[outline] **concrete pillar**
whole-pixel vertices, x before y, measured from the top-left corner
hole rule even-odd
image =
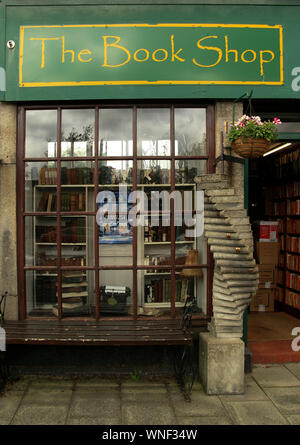
[[[11,104],[4,103],[0,103],[0,157],[1,161],[0,168],[0,207],[1,211],[0,224],[0,292],[8,292],[5,315],[6,319],[14,320],[18,319],[17,258],[17,245],[16,208],[16,125],[17,119],[16,106]]]
[[[244,342],[238,338],[217,338],[208,333],[200,333],[199,342],[199,366],[200,380],[204,390],[209,395],[234,394],[244,394]]]

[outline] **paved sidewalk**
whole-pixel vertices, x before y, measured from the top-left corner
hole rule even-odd
[[[5,392],[0,396],[0,424],[7,425],[178,425],[300,425],[300,362],[282,365],[256,365],[251,374],[246,374],[246,390],[244,395],[228,396],[207,396],[198,382],[194,385],[191,402],[186,402],[174,379],[163,378],[150,381],[145,378],[138,381],[130,379],[105,379],[98,377],[69,377],[65,378],[41,376],[26,376],[12,384],[7,385]]]

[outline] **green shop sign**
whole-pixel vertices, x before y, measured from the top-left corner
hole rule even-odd
[[[282,25],[220,24],[162,23],[160,24],[103,24],[25,26],[20,26],[19,71],[19,88],[38,87],[137,85],[195,85],[199,84],[232,85],[283,85],[283,52]]]

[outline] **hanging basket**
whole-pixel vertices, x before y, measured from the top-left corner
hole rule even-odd
[[[232,148],[236,153],[245,158],[257,158],[261,156],[269,150],[271,146],[271,143],[265,139],[247,138],[243,140],[240,138],[231,143]]]

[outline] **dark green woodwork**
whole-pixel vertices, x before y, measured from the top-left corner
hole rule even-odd
[[[5,94],[0,91],[0,100],[13,101],[99,99],[173,99],[180,98],[205,100],[210,98],[231,99],[253,90],[253,98],[300,98],[300,58],[300,40],[298,36],[300,9],[299,2],[290,1],[288,6],[280,6],[278,2],[258,1],[259,6],[243,4],[206,4],[176,2],[166,5],[161,2],[121,5],[113,4],[105,5],[95,1],[85,2],[53,2],[19,2],[10,0],[0,2],[0,19],[5,15],[5,36],[3,25],[0,31],[0,67],[5,67],[7,90]],[[120,67],[104,69],[103,28],[83,28],[79,31],[74,28],[65,28],[65,49],[74,49],[74,62],[67,62],[73,55],[66,52],[65,63],[61,62],[62,56],[54,41],[51,55],[47,51],[47,65],[41,74],[41,41],[28,41],[29,27],[24,31],[24,82],[40,82],[91,81],[145,80],[151,84],[127,85],[87,85],[27,87],[19,87],[20,26],[29,26],[111,24],[229,24],[282,26],[283,44],[283,82],[281,86],[278,28],[255,29],[251,28],[138,28],[107,28],[108,35],[120,36],[119,45],[126,47],[131,55],[131,60]],[[126,61],[126,53],[115,47],[108,47],[109,64]],[[200,67],[193,63],[193,59],[203,65],[215,64],[220,54],[217,50],[200,48],[197,43],[200,39],[210,35],[215,37],[202,41],[202,45],[221,49],[223,55],[218,64],[211,67]],[[44,36],[46,32],[61,38],[62,28],[36,28],[31,37]],[[263,73],[259,59],[259,51],[269,50],[274,52],[274,61],[263,63]],[[149,51],[149,60],[138,62],[134,60],[134,52],[141,47]],[[235,62],[235,53],[229,53],[227,62],[225,34],[228,36],[228,49],[237,49],[239,61]],[[163,62],[153,60],[153,51],[160,48],[166,49],[154,55],[158,59],[169,55]],[[206,82],[249,82],[249,84],[206,84]],[[256,57],[254,61],[249,63],[241,60],[241,54],[250,48],[252,52],[244,53],[244,60]],[[7,49],[6,42],[10,39],[16,42],[15,49]],[[93,59],[89,62],[78,60],[78,50],[89,49],[91,53],[85,52],[80,55],[81,60]],[[186,62],[181,61],[173,55],[182,48],[178,54]],[[152,84],[152,82],[165,80],[166,84]],[[137,57],[147,56],[146,52],[138,52]],[[174,38],[174,52],[172,53],[172,34]],[[186,80],[194,83],[186,85]],[[277,82],[273,86],[267,82]],[[175,84],[182,80],[184,84]]]

